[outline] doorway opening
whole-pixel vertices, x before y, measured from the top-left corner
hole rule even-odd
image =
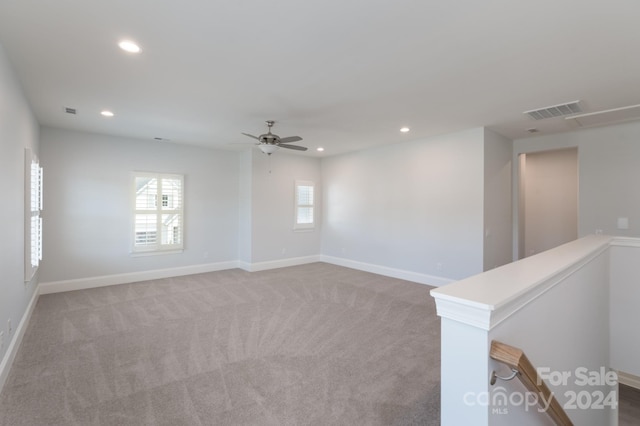
[[[518,182],[518,260],[574,240],[578,238],[578,149],[574,148],[520,154],[518,163],[519,167]]]

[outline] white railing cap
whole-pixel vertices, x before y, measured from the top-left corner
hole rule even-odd
[[[603,235],[590,235],[535,255],[459,281],[431,290],[431,295],[435,298],[438,315],[480,328],[489,330],[551,288],[607,249],[611,245],[640,245],[640,239],[614,237]]]

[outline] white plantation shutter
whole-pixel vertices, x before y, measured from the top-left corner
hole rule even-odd
[[[183,248],[183,230],[184,180],[182,175],[175,175],[152,173],[143,173],[135,172],[134,177],[134,225],[133,252],[148,252],[168,250],[179,250]]]
[[[295,218],[294,229],[309,229],[314,228],[315,221],[314,220],[314,183],[310,181],[303,181],[299,180],[295,182]]]
[[[40,166],[38,159],[28,148],[25,151],[25,257],[24,261],[25,267],[25,282],[30,281],[35,274],[42,258],[42,219],[40,215],[43,207],[43,170]]]

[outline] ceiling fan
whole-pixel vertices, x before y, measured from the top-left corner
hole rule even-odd
[[[282,138],[275,134],[271,133],[271,129],[275,123],[273,120],[266,121],[268,128],[268,132],[259,136],[255,136],[247,133],[241,133],[244,135],[260,141],[256,144],[264,154],[270,155],[280,148],[293,149],[293,150],[306,151],[306,147],[291,145],[289,143],[301,141],[303,139],[298,136],[291,136]]]

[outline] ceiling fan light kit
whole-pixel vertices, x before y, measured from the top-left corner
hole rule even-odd
[[[247,133],[241,133],[244,135],[252,138],[258,140],[258,143],[256,144],[263,153],[270,155],[280,148],[293,149],[293,150],[306,151],[306,147],[294,145],[290,145],[290,143],[301,141],[303,139],[298,136],[293,136],[282,138],[275,134],[271,133],[271,129],[275,123],[272,119],[265,122],[268,127],[268,132],[259,136],[255,136]]]
[[[270,155],[278,150],[280,148],[276,145],[266,144],[260,144],[259,147],[262,152],[268,155]]]

